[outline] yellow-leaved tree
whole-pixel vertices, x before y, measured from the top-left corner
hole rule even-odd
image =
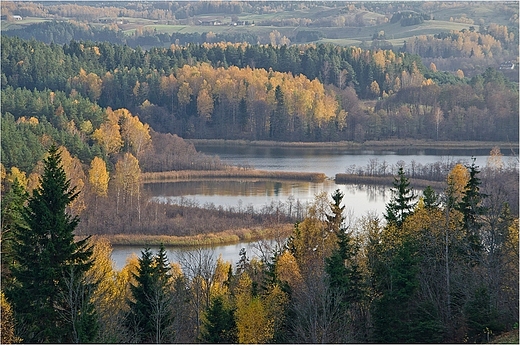
[[[2,344],[7,344],[20,343],[24,339],[21,339],[15,335],[15,321],[12,308],[11,306],[5,297],[4,293],[0,291],[0,323],[1,329],[0,336],[0,340]]]
[[[110,242],[105,238],[95,238],[93,241],[93,264],[87,273],[86,277],[89,282],[97,284],[91,298],[100,319],[100,331],[99,333],[101,342],[111,342],[118,339],[118,334],[123,332],[123,323],[124,315],[122,306],[126,304],[126,287],[118,282],[118,273],[114,268],[114,263],[112,259],[112,248]]]
[[[66,147],[60,146],[61,155],[63,168],[65,172],[68,179],[70,179],[70,183],[71,187],[75,187],[77,192],[81,192],[83,189],[85,184],[86,178],[82,165],[80,161],[77,157],[73,157],[69,152]],[[72,202],[68,206],[73,213],[78,214],[82,212],[86,207],[84,196],[84,193],[80,193],[76,199]]]
[[[280,256],[277,261],[275,269],[277,277],[283,282],[287,282],[294,291],[303,281],[298,264],[294,256],[286,249]]]
[[[466,167],[458,162],[452,169],[449,173],[447,177],[448,188],[450,193],[449,193],[453,198],[455,203],[459,203],[461,201],[466,189],[466,186],[469,180],[469,173]]]
[[[274,332],[274,325],[273,320],[269,319],[267,310],[259,296],[252,297],[252,281],[248,274],[245,272],[240,276],[236,290],[236,307],[235,316],[238,333],[238,339],[239,343],[248,344],[254,343],[258,344],[263,343],[267,343],[273,338]]]
[[[89,180],[90,186],[92,190],[96,196],[107,196],[109,177],[109,173],[107,169],[105,161],[100,158],[96,156],[92,161],[90,165],[89,174]]]
[[[10,172],[11,173],[7,174],[6,179],[9,183],[13,183],[15,179],[18,179],[18,183],[25,189],[26,189],[28,184],[28,180],[26,176],[26,173],[18,169],[18,168],[14,166],[10,168]]]
[[[117,195],[116,202],[116,215],[119,211],[120,198],[122,197],[122,201],[126,204],[129,203],[129,209],[133,204],[133,199],[136,195],[137,201],[138,220],[140,221],[140,180],[141,172],[138,161],[132,154],[127,152],[123,156],[122,158],[118,160],[115,166],[114,180]]]
[[[107,116],[107,120],[97,129],[96,129],[92,135],[92,138],[102,147],[104,151],[107,155],[119,152],[119,151],[123,145],[123,142],[120,131],[119,118],[115,112],[114,113],[110,107],[106,109]]]
[[[120,114],[122,125],[121,132],[122,130],[122,136],[127,145],[131,150],[132,153],[139,159],[146,150],[151,147],[151,143],[150,128],[148,124],[143,124],[137,116],[133,116],[130,112],[125,109],[118,109],[116,112]]]
[[[227,294],[229,291],[228,284],[225,283],[228,281],[228,276],[231,269],[231,262],[222,260],[222,255],[219,255],[216,264],[215,270],[213,276],[213,281],[210,287],[210,297],[213,298],[218,296]]]

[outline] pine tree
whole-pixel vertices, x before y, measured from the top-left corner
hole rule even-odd
[[[345,206],[341,206],[342,198],[343,200],[344,195],[338,188],[331,196],[334,202],[330,206],[333,215],[326,215],[327,223],[329,228],[328,230],[338,234],[340,231],[344,220],[343,213]]]
[[[398,171],[398,176],[394,178],[393,187],[391,190],[393,195],[392,199],[386,207],[386,213],[384,216],[388,223],[389,224],[394,224],[399,227],[402,225],[407,216],[413,213],[413,210],[416,204],[415,200],[416,196],[411,188],[409,188],[410,183],[408,179],[405,175],[402,167],[400,167]]]
[[[427,186],[423,192],[423,197],[424,207],[428,209],[433,209],[438,207],[439,205],[439,197],[435,192],[431,186]]]
[[[344,195],[337,189],[332,195],[334,202],[330,204],[332,215],[327,215],[327,221],[328,227],[334,231],[337,239],[337,247],[330,256],[325,259],[325,270],[328,276],[328,284],[332,292],[331,305],[337,305],[343,312],[341,313],[342,319],[339,323],[348,324],[355,324],[355,320],[351,319],[348,315],[353,315],[353,313],[348,313],[352,308],[355,303],[359,302],[362,296],[362,282],[361,271],[356,260],[356,256],[358,251],[358,247],[354,242],[352,236],[343,225],[344,220],[343,211],[346,206],[340,206]]]
[[[335,249],[330,257],[326,258],[326,271],[329,276],[329,283],[331,288],[336,290],[343,295],[343,306],[347,307],[350,302],[357,300],[360,294],[361,280],[360,271],[355,259],[358,249],[353,240],[351,235],[343,225],[344,217],[342,213],[346,206],[340,206],[344,195],[337,189],[332,195],[334,202],[330,205],[333,216],[327,215],[327,223],[329,228],[333,229],[336,236],[338,247]]]
[[[422,339],[416,339],[415,330],[418,320],[414,318],[415,309],[413,301],[414,295],[419,286],[419,282],[417,276],[419,258],[414,243],[409,239],[404,239],[403,243],[394,250],[392,254],[387,260],[384,272],[378,272],[377,281],[377,297],[373,304],[372,318],[373,316],[375,342],[386,343],[411,343],[425,341]]]
[[[74,188],[70,188],[70,182],[67,178],[61,163],[61,154],[54,145],[49,150],[49,155],[44,161],[44,172],[40,180],[40,187],[34,190],[22,212],[23,224],[16,224],[14,233],[12,273],[14,280],[6,289],[6,295],[12,304],[19,330],[19,336],[26,342],[32,343],[47,342],[85,342],[94,340],[96,316],[88,298],[93,287],[84,281],[84,274],[92,264],[91,258],[92,250],[88,243],[88,238],[74,242],[74,231],[79,222],[79,218],[66,213],[66,207],[80,194]]]

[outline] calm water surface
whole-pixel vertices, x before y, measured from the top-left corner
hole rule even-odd
[[[317,172],[321,172],[332,178],[338,173],[343,173],[352,165],[365,167],[371,160],[377,159],[380,163],[384,161],[389,165],[394,165],[400,161],[404,161],[407,165],[414,161],[423,165],[436,162],[459,161],[470,162],[472,156],[476,157],[476,165],[485,166],[490,149],[452,150],[430,149],[415,149],[411,148],[392,151],[355,150],[328,148],[323,148],[251,147],[244,146],[234,147],[211,145],[196,146],[198,151],[208,154],[220,156],[221,160],[231,165],[246,166],[261,170],[271,170]]]
[[[438,162],[461,161],[469,164],[472,156],[476,157],[476,165],[486,166],[489,150],[420,150],[410,149],[395,151],[357,151],[328,148],[282,148],[211,146],[201,146],[196,149],[209,155],[218,155],[222,161],[232,165],[245,166],[263,170],[301,171],[306,172],[323,172],[330,178],[321,183],[251,179],[238,180],[216,179],[146,184],[145,189],[159,201],[177,203],[188,201],[202,206],[210,204],[217,206],[240,208],[252,207],[258,209],[272,203],[286,203],[299,201],[304,204],[312,202],[316,194],[324,191],[330,195],[335,189],[340,189],[345,195],[343,200],[347,210],[353,217],[358,218],[369,212],[382,216],[390,195],[389,187],[337,184],[332,180],[337,173],[343,173],[351,166],[364,167],[372,160],[376,160],[380,163],[384,161],[391,167],[402,160],[407,166],[413,161],[422,165]],[[221,254],[225,260],[235,263],[239,260],[239,252],[242,247],[248,248],[248,256],[255,256],[255,244],[240,243],[233,245],[213,247],[212,252],[215,259]],[[118,269],[123,267],[128,256],[132,254],[140,255],[142,247],[136,246],[116,246],[113,251],[113,258]],[[179,254],[187,249],[167,248],[170,261],[178,261]],[[156,252],[157,248],[151,248]]]

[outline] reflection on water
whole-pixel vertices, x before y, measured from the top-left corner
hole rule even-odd
[[[363,167],[375,158],[381,162],[385,161],[389,165],[394,165],[401,160],[407,165],[414,161],[424,165],[439,162],[456,161],[469,162],[472,156],[477,158],[477,164],[482,166],[486,164],[487,158],[492,147],[488,149],[434,149],[409,147],[393,150],[357,150],[329,147],[324,148],[284,147],[230,146],[207,145],[199,145],[195,148],[203,153],[219,156],[221,160],[231,165],[250,167],[261,170],[275,170],[304,172],[321,172],[332,179],[337,173],[344,173],[349,166]],[[507,152],[502,152],[507,156]]]
[[[212,261],[216,261],[220,255],[224,261],[229,261],[234,267],[240,258],[239,254],[241,249],[245,247],[247,256],[250,260],[254,257],[261,258],[269,252],[267,247],[275,245],[272,241],[267,240],[247,243],[247,242],[221,246],[198,248],[165,247],[167,256],[170,263],[176,262],[178,263],[191,253],[202,250],[206,256],[210,257]],[[144,248],[141,246],[113,246],[112,259],[115,265],[115,269],[120,270],[124,267],[127,259],[133,255],[140,257],[141,252]],[[159,247],[149,247],[154,254],[158,252]]]
[[[380,186],[345,184],[336,184],[332,179],[317,183],[313,182],[260,180],[199,180],[195,181],[181,181],[146,184],[145,188],[157,201],[178,204],[182,204],[189,200],[190,204],[199,206],[210,205],[227,207],[244,206],[257,209],[274,202],[288,203],[298,201],[303,204],[312,202],[317,194],[324,192],[330,195],[338,188],[345,194],[343,201],[346,206],[353,209],[356,217],[362,216],[368,211],[374,211],[379,214],[384,211],[384,206],[389,196],[389,186]]]
[[[293,204],[297,202],[304,204],[312,202],[317,194],[323,191],[329,195],[337,189],[344,193],[343,203],[354,218],[360,218],[369,212],[381,217],[390,198],[390,185],[386,186],[343,184],[338,185],[332,180],[316,183],[312,182],[253,179],[232,180],[228,179],[201,179],[197,180],[145,184],[145,190],[157,200],[162,202],[181,203],[189,199],[192,205],[234,207],[238,205],[238,209],[253,207],[260,208],[273,203]],[[332,178],[338,173],[342,173],[352,166],[363,167],[375,160],[391,165],[403,160],[407,165],[414,161],[423,165],[438,162],[468,160],[474,155],[477,159],[477,165],[485,166],[490,149],[476,150],[456,150],[418,149],[410,148],[392,151],[366,151],[330,148],[304,148],[229,146],[196,146],[197,150],[212,155],[217,155],[225,162],[232,165],[253,167],[257,169],[305,172],[321,172]],[[215,259],[221,254],[225,260],[235,263],[239,260],[240,248],[247,247],[249,257],[254,256],[254,244],[241,243],[234,245],[216,247],[212,249]],[[142,248],[137,246],[125,247],[115,247],[112,256],[118,269],[122,268],[127,257],[133,253],[139,256]],[[167,248],[170,261],[177,261],[179,253],[188,249]]]

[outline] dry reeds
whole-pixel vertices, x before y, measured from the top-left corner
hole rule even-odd
[[[157,246],[162,245],[172,247],[185,247],[206,246],[225,245],[243,242],[248,242],[272,238],[276,236],[289,236],[293,228],[292,224],[286,224],[275,229],[271,228],[265,228],[229,230],[217,233],[201,234],[190,236],[149,235],[139,234],[127,234],[101,235],[99,236],[105,238],[113,245],[126,245],[149,246]]]
[[[302,181],[321,182],[325,180],[326,176],[324,173],[306,172],[267,171],[250,169],[230,168],[232,169],[210,171],[188,170],[143,173],[141,176],[144,183],[160,182],[199,178],[259,178],[272,179],[293,180]]]

